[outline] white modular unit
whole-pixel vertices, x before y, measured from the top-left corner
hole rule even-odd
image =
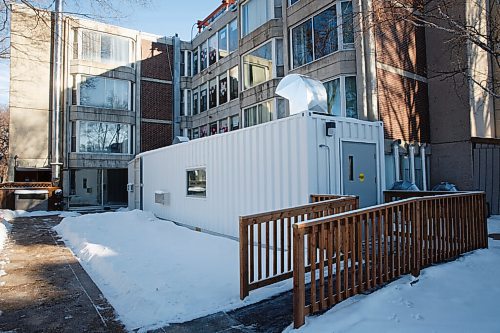
[[[354,171],[353,165],[342,166],[342,156],[348,154],[352,143],[374,147],[373,166],[369,166],[376,182],[372,184],[367,182],[363,175],[363,184],[374,193],[374,203],[380,202],[385,181],[384,169],[383,130],[381,122],[370,122],[303,112],[290,117],[235,131],[195,140],[139,154],[129,167],[129,172],[135,172],[128,180],[136,182],[133,189],[141,192],[142,209],[150,211],[162,218],[231,236],[238,237],[238,226],[239,216],[300,205],[309,202],[309,196],[315,193],[358,194],[345,192],[351,189],[341,173],[349,171],[351,179]],[[188,196],[188,172],[194,170],[206,170],[206,196]],[[129,207],[138,209],[137,194],[129,196]],[[202,190],[200,186],[193,186],[190,191]],[[136,172],[137,165],[141,165],[140,176]],[[142,178],[142,183],[136,183]]]

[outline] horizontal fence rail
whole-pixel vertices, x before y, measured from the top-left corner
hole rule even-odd
[[[484,192],[476,192],[450,194],[409,199],[320,218],[302,223],[293,224],[293,275],[294,287],[293,294],[294,328],[304,325],[306,315],[325,310],[347,298],[382,285],[402,275],[410,273],[418,275],[421,268],[451,259],[471,250],[487,247],[485,196]],[[306,278],[309,271],[311,284],[306,288]]]
[[[292,228],[294,224],[359,208],[358,198],[354,196],[311,195],[311,199],[313,203],[297,207],[240,217],[239,239],[240,243],[240,298],[243,299],[248,296],[250,291],[281,281],[291,278],[293,269],[292,251],[293,245]]]

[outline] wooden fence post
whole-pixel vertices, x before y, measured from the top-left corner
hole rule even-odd
[[[305,324],[305,276],[304,253],[304,234],[302,230],[294,226],[293,233],[293,308],[294,328],[298,328]]]
[[[421,201],[417,199],[415,202],[415,220],[414,222],[415,230],[411,232],[415,234],[413,238],[414,240],[415,252],[414,250],[415,256],[415,266],[411,274],[416,277],[419,276],[421,267],[421,248],[422,244],[420,231],[422,222],[421,205]]]
[[[248,264],[249,266],[248,257],[248,226],[244,223],[244,219],[240,216],[239,227],[239,233],[240,255],[240,299],[242,300],[249,295],[249,287]]]
[[[482,236],[483,244],[482,248],[488,248],[488,228],[487,217],[489,213],[487,207],[486,193],[484,191],[481,195],[481,200],[482,206],[481,204],[482,209],[481,216],[481,221],[483,225],[483,238]]]

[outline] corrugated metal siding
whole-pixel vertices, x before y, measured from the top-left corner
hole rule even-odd
[[[195,140],[141,154],[143,160],[144,194],[143,203],[144,209],[154,212],[159,217],[232,236],[238,237],[238,228],[239,216],[294,206],[307,203],[311,193],[326,193],[327,186],[318,177],[326,174],[326,156],[320,157],[319,144],[329,144],[331,148],[332,181],[335,173],[339,173],[339,158],[338,150],[340,138],[375,142],[381,146],[383,157],[383,134],[381,124],[321,116],[305,113],[291,117],[236,131]],[[186,170],[200,167],[206,168],[207,176],[207,198],[187,197],[186,192]],[[333,142],[328,142],[325,133],[325,121],[335,121],[337,125],[337,133]],[[165,206],[154,203],[154,193],[159,190],[170,193],[170,204]],[[332,192],[340,194],[338,186],[332,188]]]

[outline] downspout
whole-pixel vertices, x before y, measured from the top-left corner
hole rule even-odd
[[[412,144],[410,144],[409,146],[409,150],[410,168],[410,173],[411,183],[414,184],[415,184],[415,146]]]
[[[180,103],[179,103],[181,96],[180,72],[181,58],[179,57],[183,56],[183,52],[181,52],[181,42],[177,34],[172,38],[173,50],[173,59],[174,63],[173,68],[173,115],[174,122],[173,123],[173,134],[172,141],[177,136],[181,136],[180,125],[181,120],[180,111]]]
[[[394,166],[395,176],[395,182],[399,182],[401,180],[400,177],[400,165],[399,146],[402,140],[395,140],[392,145],[393,149]]]
[[[52,96],[52,111],[51,132],[52,136],[51,141],[51,158],[52,184],[55,186],[60,186],[61,174],[61,168],[62,164],[61,159],[61,89],[62,57],[62,22],[63,0],[55,0],[55,7],[54,16],[55,20],[54,29],[53,59],[53,78],[52,87],[53,91]]]
[[[426,160],[426,145],[425,143],[420,146],[420,150],[422,169],[422,181],[423,191],[427,191],[427,179]]]

